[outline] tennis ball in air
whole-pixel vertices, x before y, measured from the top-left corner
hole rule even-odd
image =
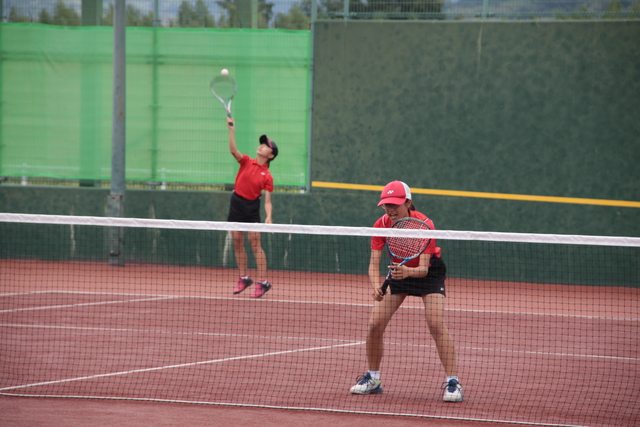
[[[229,73],[228,69],[222,69],[221,71],[221,75],[224,76],[228,76],[229,74]]]

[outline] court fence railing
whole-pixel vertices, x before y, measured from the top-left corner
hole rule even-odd
[[[550,20],[640,19],[640,2],[636,0],[627,1],[615,0],[570,0],[566,1],[528,0],[507,1],[503,0],[396,0],[374,1],[348,0],[302,0],[298,1],[280,0],[269,1],[241,0],[222,2],[214,0],[127,0],[127,26],[156,26],[194,28],[200,27],[217,28],[275,28],[308,30],[313,15],[318,19],[369,20]],[[78,1],[62,0],[37,0],[26,2],[19,0],[0,0],[0,13],[3,22],[30,22],[54,25],[113,25],[113,0],[103,0],[87,1],[84,12]]]

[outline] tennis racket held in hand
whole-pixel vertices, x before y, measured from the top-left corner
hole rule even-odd
[[[427,248],[431,242],[431,238],[397,237],[386,237],[386,246],[390,259],[390,264],[393,264],[397,259],[403,260],[397,265],[400,266],[411,260],[420,256]],[[407,217],[398,220],[390,227],[394,229],[419,230],[432,230],[424,221],[415,218]],[[391,279],[391,271],[389,271],[381,288],[383,295],[385,295]]]
[[[237,90],[237,86],[235,81],[232,77],[219,75],[213,78],[210,84],[210,89],[212,93],[223,105],[227,113],[227,117],[232,118],[231,111],[231,104]]]

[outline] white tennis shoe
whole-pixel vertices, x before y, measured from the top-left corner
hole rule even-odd
[[[353,386],[349,391],[353,394],[367,394],[382,393],[383,391],[381,384],[381,380],[376,379],[372,378],[368,371],[365,375],[361,375],[356,378],[357,384]]]
[[[463,400],[463,396],[462,387],[458,381],[454,379],[450,379],[447,383],[443,383],[441,388],[444,389],[443,401],[448,402],[460,402]]]

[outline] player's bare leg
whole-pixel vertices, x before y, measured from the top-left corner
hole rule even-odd
[[[406,294],[398,294],[394,295],[388,294],[380,301],[376,301],[369,320],[366,345],[366,351],[369,370],[365,375],[361,375],[356,378],[356,384],[349,391],[354,394],[372,394],[383,392],[382,383],[380,377],[380,368],[384,350],[384,332],[391,318],[405,299]]]
[[[384,348],[383,337],[386,327],[393,315],[404,301],[406,294],[401,294],[391,295],[389,292],[382,301],[376,301],[369,320],[366,345],[367,360],[370,370],[379,372]]]
[[[443,400],[450,402],[458,402],[463,400],[462,390],[457,377],[457,365],[454,341],[446,325],[444,318],[444,313],[445,297],[441,294],[434,293],[422,296],[425,308],[425,316],[428,324],[429,330],[435,342],[439,356],[445,371],[448,380],[443,384],[444,394]]]

